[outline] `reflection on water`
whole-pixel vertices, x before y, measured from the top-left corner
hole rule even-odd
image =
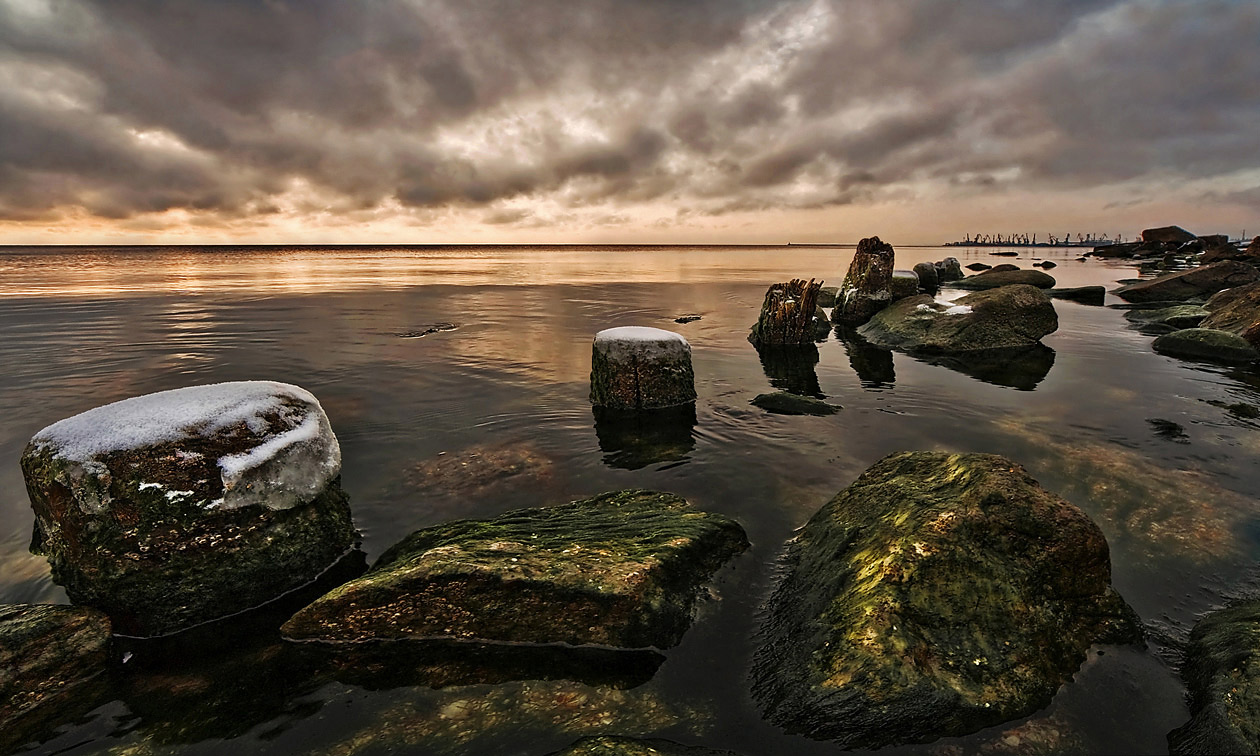
[[[759,345],[756,349],[762,368],[772,387],[779,390],[794,394],[822,399],[826,398],[821,389],[815,367],[819,361],[819,352],[814,344],[799,346]]]
[[[745,679],[760,603],[772,588],[780,547],[817,508],[884,454],[913,448],[1004,453],[1093,516],[1110,539],[1116,587],[1158,633],[1154,652],[1111,652],[1090,662],[1045,713],[930,748],[940,753],[997,752],[1010,736],[1107,753],[1122,743],[1153,752],[1185,717],[1181,685],[1165,660],[1198,615],[1260,585],[1253,566],[1260,555],[1260,435],[1246,408],[1260,406],[1260,379],[1253,371],[1186,363],[1152,353],[1150,337],[1127,328],[1122,312],[1055,300],[1061,327],[1033,354],[988,365],[936,364],[871,346],[845,329],[793,360],[757,352],[745,339],[770,283],[801,276],[840,281],[853,250],[823,248],[579,248],[0,249],[0,514],[0,601],[65,601],[42,560],[26,553],[33,521],[17,461],[28,438],[53,421],[128,396],[198,383],[259,378],[296,382],[320,397],[343,448],[343,480],[370,559],[416,528],[632,487],[669,490],[744,524],[754,548],[724,569],[682,644],[660,657],[598,659],[468,648],[336,658],[284,644],[272,631],[245,624],[178,638],[173,646],[134,645],[93,715],[70,723],[38,750],[68,753],[433,753],[541,755],[600,732],[663,737],[741,752],[835,756],[832,745],[791,738],[763,723],[747,699]],[[698,401],[666,422],[603,417],[588,401],[591,339],[599,329],[645,324],[680,332],[692,343]],[[776,388],[830,398],[846,410],[827,418],[787,418],[748,407],[768,382]],[[1076,262],[1074,250],[1042,250],[1060,287],[1107,284],[1134,274],[1118,263]],[[898,249],[897,268],[952,255],[989,262],[989,250]],[[1172,443],[1153,432],[1150,417],[1182,427],[1186,443]],[[439,323],[458,324],[458,329],[399,339]],[[673,322],[687,312],[704,313],[701,321]],[[880,753],[923,753],[923,746]]]

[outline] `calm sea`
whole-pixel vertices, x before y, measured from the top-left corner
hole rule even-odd
[[[932,365],[831,334],[813,366],[764,366],[746,339],[768,284],[798,276],[840,283],[853,251],[846,247],[564,247],[292,247],[0,248],[0,602],[65,602],[43,559],[26,553],[33,521],[18,462],[27,439],[49,423],[108,402],[158,390],[230,380],[264,379],[298,383],[321,399],[343,448],[343,477],[369,559],[417,527],[633,487],[669,490],[743,523],[754,547],[722,571],[692,630],[657,669],[615,680],[502,680],[473,670],[461,677],[407,679],[314,670],[264,631],[217,633],[128,648],[102,700],[37,748],[38,752],[145,754],[351,753],[548,754],[591,732],[659,737],[746,754],[835,754],[836,747],[784,734],[760,720],[745,683],[759,606],[773,585],[775,560],[796,527],[869,465],[890,452],[917,449],[1005,453],[1094,518],[1111,543],[1115,585],[1145,620],[1153,638],[1147,650],[1111,649],[1091,657],[1045,712],[971,736],[881,753],[958,753],[1019,743],[1098,752],[1166,752],[1165,734],[1188,718],[1174,666],[1178,645],[1197,616],[1259,586],[1253,566],[1260,548],[1260,432],[1220,405],[1260,402],[1260,381],[1254,373],[1160,357],[1150,349],[1152,337],[1130,329],[1120,310],[1056,301],[1061,325],[1038,360],[998,373]],[[650,442],[595,423],[587,398],[591,338],[596,331],[621,324],[677,329],[692,343],[699,398],[694,422],[665,430]],[[809,388],[845,409],[826,418],[770,416],[748,404],[773,384]],[[1079,250],[1023,250],[1022,267],[1035,255],[1055,260],[1058,285],[1112,284],[1137,272],[1121,265],[1076,261]],[[995,263],[989,249],[900,248],[898,268],[949,255]]]

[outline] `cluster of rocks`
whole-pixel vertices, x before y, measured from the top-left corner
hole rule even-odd
[[[1260,359],[1260,275],[1260,256],[1249,258],[1246,250],[1238,250],[1238,259],[1224,259],[1204,253],[1197,258],[1203,264],[1125,285],[1111,292],[1127,303],[1126,318],[1143,330],[1157,335],[1152,347],[1158,352],[1175,357],[1244,365]],[[1253,242],[1250,248],[1260,252],[1260,243]]]
[[[1140,241],[1096,247],[1087,255],[1100,258],[1135,259],[1150,264],[1151,268],[1160,267],[1166,269],[1181,267],[1192,263],[1208,264],[1225,260],[1260,261],[1260,237],[1256,237],[1245,247],[1233,244],[1225,235],[1198,236],[1177,225],[1143,230]]]

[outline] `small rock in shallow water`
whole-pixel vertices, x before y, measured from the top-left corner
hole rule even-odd
[[[631,326],[607,329],[597,333],[593,340],[590,401],[596,406],[618,409],[652,409],[682,405],[696,400],[690,345],[680,334],[656,328]]]
[[[786,392],[773,392],[775,393],[757,395],[751,402],[753,405],[772,413],[790,415],[809,415],[822,416],[834,414],[843,408],[812,397],[803,396]]]
[[[675,323],[684,324],[701,320],[703,316],[695,314],[687,314],[674,319]]]
[[[1152,428],[1158,437],[1181,444],[1189,444],[1190,440],[1183,426],[1173,421],[1159,418],[1151,418],[1146,421]]]
[[[1054,288],[1045,290],[1048,295],[1053,298],[1069,300],[1084,304],[1102,306],[1105,300],[1106,291],[1104,286],[1086,286],[1084,287]]]
[[[1249,343],[1241,337],[1229,332],[1205,328],[1188,328],[1158,337],[1153,343],[1153,349],[1158,353],[1174,357],[1232,364],[1248,364],[1260,359],[1260,353]]]
[[[452,522],[417,531],[386,551],[367,574],[330,592],[295,614],[282,628],[290,639],[348,642],[371,640],[440,638],[531,643],[593,644],[626,648],[674,646],[688,627],[698,588],[725,562],[748,547],[741,526],[723,516],[694,510],[680,496],[644,491],[623,491],[547,508],[516,510],[490,520]]]
[[[978,262],[974,262],[965,266],[968,270],[977,271],[981,271],[990,270],[993,266],[983,263]]]
[[[544,486],[550,483],[554,473],[555,462],[531,444],[476,445],[453,453],[444,453],[415,465],[407,474],[407,484],[425,492],[464,497],[482,495],[491,490],[509,486]]]
[[[437,333],[456,330],[458,326],[451,323],[438,323],[419,330],[396,333],[401,338],[420,338]]]

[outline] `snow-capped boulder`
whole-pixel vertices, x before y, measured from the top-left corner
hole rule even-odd
[[[658,328],[631,326],[606,329],[596,334],[593,343],[590,399],[594,406],[627,410],[652,409],[683,405],[696,400],[690,343],[680,334]]]
[[[32,550],[48,556],[54,576],[74,602],[99,608],[110,615],[118,632],[145,636],[166,634],[257,606],[310,581],[349,549],[356,538],[347,500],[339,485],[341,450],[316,397],[296,386],[271,382],[235,382],[178,389],[122,400],[55,423],[35,435],[22,456],[22,466],[36,519]]]

